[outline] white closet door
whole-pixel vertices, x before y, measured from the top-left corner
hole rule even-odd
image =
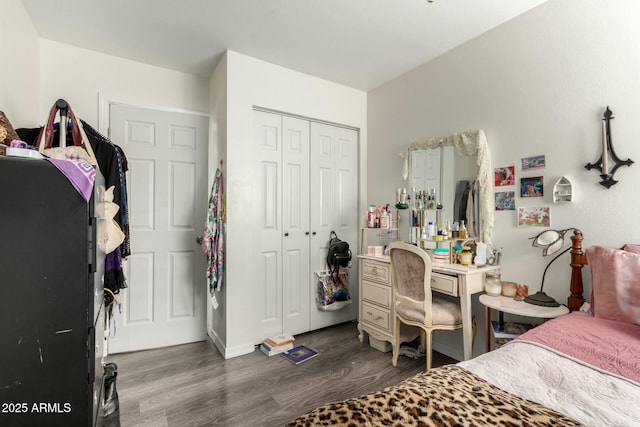
[[[282,332],[293,335],[308,331],[310,326],[309,313],[310,306],[309,299],[309,240],[310,236],[309,219],[309,121],[283,116],[282,121],[283,130],[282,153],[282,227],[283,237],[282,241],[283,267],[282,293],[283,317]]]
[[[247,247],[252,247],[253,266],[246,266],[254,269],[253,284],[247,284],[255,289],[255,302],[247,302],[247,307],[255,307],[256,329],[254,342],[260,342],[265,338],[282,332],[282,224],[282,175],[281,171],[282,157],[282,117],[278,115],[254,110],[254,147],[257,152],[256,157],[259,161],[258,168],[258,185],[254,186],[254,195],[259,211],[259,223],[253,225],[256,233],[254,241]]]
[[[356,130],[312,122],[311,127],[311,198],[310,202],[311,230],[311,256],[312,284],[316,279],[312,272],[325,269],[330,231],[335,231],[340,239],[348,242],[355,257],[357,247],[358,179],[357,169],[358,165],[358,134]],[[321,311],[315,308],[315,291],[312,289],[311,330],[354,319],[357,314],[357,269],[352,268],[350,272],[349,289],[354,302],[349,306],[341,310],[330,312]]]

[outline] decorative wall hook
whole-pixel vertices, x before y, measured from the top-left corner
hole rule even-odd
[[[596,169],[601,172],[600,176],[602,180],[598,183],[608,189],[619,181],[613,179],[618,168],[622,166],[629,166],[634,163],[631,159],[624,160],[620,160],[613,149],[611,138],[610,123],[611,119],[613,119],[612,112],[607,105],[607,107],[602,118],[602,153],[600,157],[596,162],[585,165],[586,170]],[[613,160],[615,164],[613,168],[609,169],[609,157]]]

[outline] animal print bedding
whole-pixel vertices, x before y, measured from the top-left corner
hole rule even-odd
[[[402,427],[413,426],[475,426],[490,425],[513,426],[577,426],[582,425],[572,419],[539,404],[514,396],[489,383],[472,373],[456,365],[446,365],[418,374],[395,386],[357,398],[348,399],[319,407],[287,424],[291,427],[316,426],[359,426],[363,427],[386,426]]]

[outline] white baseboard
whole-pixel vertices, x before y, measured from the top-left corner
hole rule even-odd
[[[208,329],[208,336],[212,339],[213,343],[224,358],[224,359],[228,359],[242,355],[249,354],[255,351],[255,346],[251,344],[247,344],[233,347],[226,347],[222,341],[212,329]]]

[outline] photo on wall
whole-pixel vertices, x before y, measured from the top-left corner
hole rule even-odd
[[[531,177],[521,178],[520,191],[520,197],[543,197],[544,193],[543,176],[537,176],[535,177]]]
[[[518,227],[550,227],[550,207],[519,207],[517,210],[518,223]]]
[[[504,192],[495,192],[495,211],[515,210],[515,191],[508,191]]]
[[[506,167],[494,168],[494,184],[496,187],[501,186],[506,186],[515,185],[515,166],[508,166]]]
[[[522,170],[537,169],[546,167],[545,156],[543,155],[539,155],[537,156],[527,157],[521,159]]]

